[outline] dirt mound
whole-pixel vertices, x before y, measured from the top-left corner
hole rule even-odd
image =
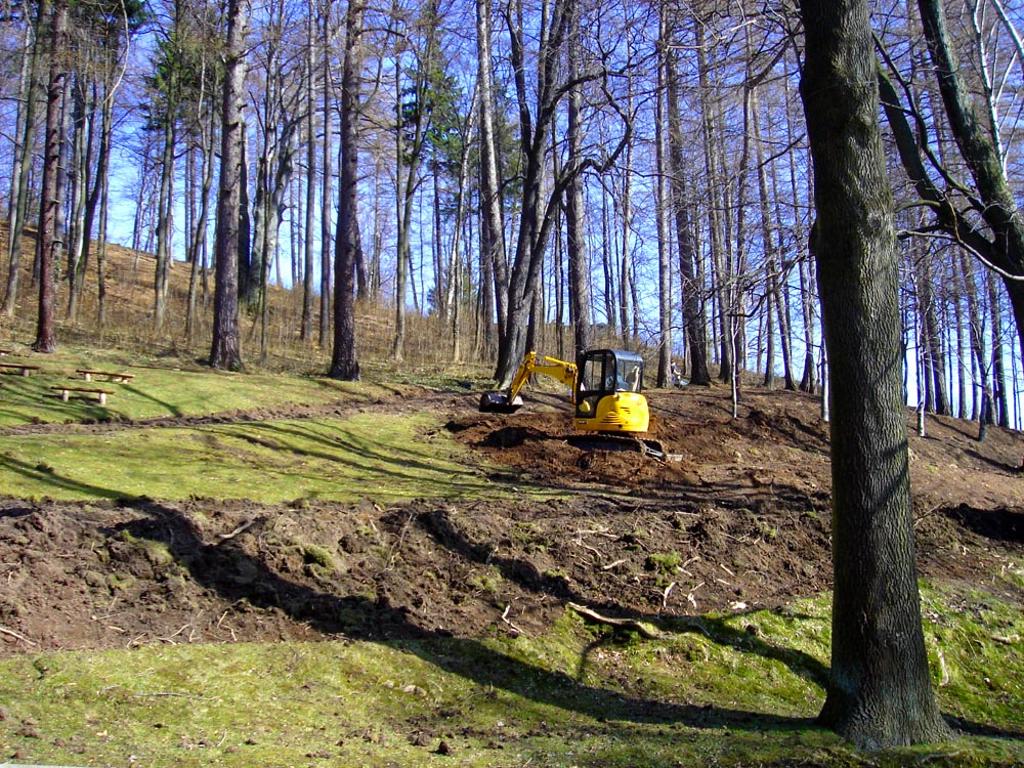
[[[663,463],[622,451],[585,451],[567,444],[568,414],[521,412],[509,417],[466,415],[474,406],[469,396],[411,400],[408,406],[455,414],[446,427],[457,439],[512,471],[494,476],[512,488],[526,480],[565,491],[556,498],[459,502],[419,501],[386,509],[375,505],[305,504],[267,506],[241,502],[55,504],[0,501],[0,653],[206,641],[267,641],[341,636],[377,638],[543,631],[570,600],[614,615],[639,617],[776,607],[830,587],[829,468],[826,427],[817,421],[814,398],[780,393],[748,393],[739,419],[732,419],[727,395],[711,389],[651,395],[656,417],[651,432],[682,460]],[[1020,601],[1020,593],[1003,574],[1019,573],[1024,555],[1024,485],[1016,469],[1021,451],[1021,436],[994,428],[980,445],[961,422],[931,418],[928,438],[911,438],[911,456],[920,572],[931,577],[979,584]]]
[[[67,648],[128,647],[144,643],[269,641],[339,636],[375,639],[445,635],[479,636],[487,632],[544,631],[568,601],[587,604],[610,614],[641,617],[776,607],[830,587],[828,500],[826,494],[808,495],[768,488],[713,488],[664,499],[606,498],[589,493],[545,502],[477,502],[460,506],[423,501],[384,510],[373,505],[263,506],[197,501],[182,503],[0,505],[0,654]],[[920,567],[925,575],[992,583],[997,591],[1013,590],[997,576],[1024,555],[1022,542],[984,531],[999,528],[1000,515],[1020,517],[1020,510],[989,512],[961,507],[921,517],[918,528]]]
[[[623,452],[585,451],[565,443],[572,430],[568,404],[559,412],[536,412],[533,401],[514,415],[500,416],[459,413],[447,425],[458,440],[482,452],[490,462],[512,467],[523,480],[554,487],[599,484],[634,494],[662,494],[685,488],[750,487],[786,488],[811,495],[830,489],[829,425],[820,419],[818,398],[801,393],[754,389],[744,393],[738,418],[732,419],[729,391],[713,388],[647,392],[652,414],[648,437],[658,440],[679,460],[660,463]],[[912,487],[916,506],[923,510],[969,503],[981,509],[1024,507],[1024,484],[1019,468],[1024,449],[1024,438],[1020,433],[992,428],[984,444],[974,440],[976,425],[946,417],[928,417],[928,436],[919,437],[909,428]],[[908,429],[916,416],[907,410]]]
[[[464,416],[449,421],[445,426],[460,441],[484,452],[488,458],[517,470],[517,477],[524,481],[556,486],[596,483],[627,491],[650,485],[691,484],[700,480],[692,474],[690,463],[685,461],[658,462],[637,452],[618,446],[595,450],[571,444],[572,433],[567,417],[559,414],[522,412],[511,416],[499,417]],[[653,428],[648,436],[656,438],[660,433]]]

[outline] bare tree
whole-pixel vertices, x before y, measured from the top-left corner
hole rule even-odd
[[[29,188],[29,178],[35,133],[36,94],[39,76],[41,52],[40,38],[48,20],[46,14],[50,3],[39,2],[34,24],[27,23],[30,12],[28,2],[23,2],[22,7],[26,22],[25,41],[22,54],[22,70],[16,130],[17,143],[15,147],[11,179],[8,216],[8,243],[9,269],[2,311],[7,317],[13,317],[16,304],[20,272],[21,234],[27,217],[26,212]]]
[[[37,333],[33,348],[37,352],[53,353],[56,349],[56,339],[54,323],[55,270],[61,244],[58,238],[58,219],[60,214],[58,169],[62,150],[60,105],[64,95],[67,73],[63,53],[68,19],[68,0],[57,0],[52,5],[45,0],[41,5],[46,7],[49,24],[50,58],[47,90],[46,127],[43,167],[42,190],[37,241],[37,261],[40,265]]]
[[[242,365],[239,325],[238,261],[241,179],[244,83],[247,69],[245,45],[250,7],[250,0],[228,0],[227,41],[222,109],[221,160],[215,249],[216,277],[214,304],[214,327],[210,363],[215,368],[238,370]]]
[[[359,112],[363,22],[366,7],[364,0],[350,0],[346,13],[344,58],[342,75],[341,118],[341,176],[339,184],[339,211],[335,243],[334,342],[330,376],[345,380],[358,380],[359,366],[356,349],[354,307],[354,276],[357,242],[356,206],[358,179],[357,123]]]
[[[686,174],[683,157],[683,140],[680,111],[679,78],[671,38],[667,38],[664,47],[668,48],[665,54],[666,108],[668,123],[669,166],[671,174],[671,198],[675,221],[677,246],[679,250],[679,258],[684,325],[689,355],[689,379],[691,384],[706,385],[711,381],[707,363],[707,347],[705,317],[702,307],[701,286],[697,279],[696,268],[696,251],[689,214],[687,195],[685,184]],[[712,223],[717,228],[717,217]]]

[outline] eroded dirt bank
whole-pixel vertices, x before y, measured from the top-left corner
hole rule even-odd
[[[567,413],[539,405],[503,419],[474,413],[468,397],[435,397],[423,402],[457,438],[495,467],[492,479],[512,500],[418,501],[399,506],[320,504],[267,505],[203,500],[175,503],[139,500],[97,504],[0,502],[0,654],[50,649],[122,647],[145,643],[413,636],[438,633],[477,637],[488,632],[541,632],[570,600],[616,615],[687,614],[777,607],[830,587],[827,431],[816,419],[814,399],[790,394],[749,395],[739,420],[730,420],[724,392],[654,393],[655,433],[681,460],[661,464],[628,452],[585,452],[564,444]],[[1024,563],[1024,483],[1016,468],[1021,436],[997,430],[980,446],[960,421],[930,420],[930,437],[911,441],[920,570],[927,577],[986,588],[1022,600],[1011,577]],[[560,491],[552,501],[514,493],[529,483]]]

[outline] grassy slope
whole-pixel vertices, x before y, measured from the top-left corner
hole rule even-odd
[[[29,654],[0,662],[0,756],[94,765],[125,765],[133,754],[145,765],[489,765],[752,765],[781,759],[836,764],[1019,764],[1024,758],[1020,741],[974,737],[932,751],[920,749],[863,759],[806,721],[818,709],[828,644],[827,602],[802,600],[784,613],[701,619],[664,628],[669,636],[656,642],[606,637],[568,615],[543,638],[443,640],[399,644],[349,643],[144,647],[121,652]],[[490,493],[486,481],[445,437],[424,435],[431,418],[358,414],[344,419],[294,420],[189,428],[0,437],[0,488],[20,497],[87,498],[146,494],[154,497],[239,496],[269,501],[308,497],[397,499]],[[358,401],[381,393],[375,386],[347,386],[299,376],[256,374],[242,376],[144,367],[115,353],[71,350],[45,362],[63,375],[81,365],[134,368],[136,393],[119,385],[110,409],[47,397],[48,378],[2,378],[0,424],[208,413],[296,402]],[[1024,727],[1024,659],[1018,651],[1024,625],[1018,611],[990,596],[930,590],[924,604],[934,674],[945,712],[973,721],[1020,732]],[[450,757],[431,753],[442,738],[456,750]]]
[[[143,496],[172,500],[194,497],[245,498],[271,503],[305,498],[347,501],[368,497],[384,502],[424,496],[446,498],[485,493],[490,487],[477,465],[446,434],[423,435],[432,423],[429,418],[358,414],[345,418],[264,421],[196,427],[120,430],[89,434],[0,435],[0,488],[5,495],[28,499],[81,500]],[[0,385],[0,428],[30,424],[189,416],[268,408],[290,404],[317,405],[336,402],[357,404],[397,391],[392,385],[338,382],[327,378],[273,373],[232,374],[199,369],[185,370],[169,367],[169,361],[130,357],[115,351],[71,347],[47,358],[15,356],[4,360],[30,359],[45,370],[32,377],[3,376]],[[96,385],[116,392],[105,407],[85,398],[62,402],[48,387],[67,380],[78,367],[134,373],[131,384],[105,383]]]
[[[265,408],[291,403],[314,405],[340,400],[371,399],[385,393],[386,389],[378,385],[340,382],[321,377],[264,373],[233,374],[190,366],[183,371],[179,361],[125,355],[114,351],[70,347],[52,355],[14,355],[2,358],[2,362],[25,362],[42,367],[40,374],[29,377],[7,375],[0,377],[0,428],[32,423],[52,423],[190,416],[246,409]],[[87,384],[78,377],[76,386],[97,386],[114,392],[105,408],[92,399],[75,398],[65,403],[49,387],[70,382],[78,368],[118,371],[133,374],[135,379],[125,384],[107,382]]]
[[[0,476],[5,495],[29,499],[81,500],[143,496],[171,501],[193,497],[260,500],[269,503],[306,499],[352,501],[367,497],[383,503],[417,497],[447,498],[482,494],[493,489],[483,473],[470,461],[467,452],[442,432],[424,434],[435,422],[428,416],[405,416],[364,413],[341,419],[269,421],[184,428],[135,429],[96,434],[19,435],[0,438]]]
[[[148,766],[253,765],[514,765],[571,766],[756,765],[779,760],[836,765],[927,765],[1018,764],[1024,759],[1024,742],[976,735],[938,748],[916,748],[867,757],[858,755],[810,722],[821,702],[828,637],[827,600],[804,600],[783,612],[705,618],[663,627],[664,640],[606,635],[568,614],[544,638],[470,640],[443,639],[395,644],[360,642],[261,645],[151,646],[128,651],[24,656],[0,663],[0,696],[6,702],[5,719],[0,722],[0,754],[18,751],[23,759],[124,766],[132,755]],[[950,611],[964,596],[927,589],[926,607],[941,609],[942,618],[926,626],[939,698],[946,713],[1018,731],[1024,726],[1024,657],[992,637],[1024,632],[1024,621],[1012,607],[984,596],[978,616]],[[454,751],[446,758],[433,753],[443,739]],[[935,652],[941,639],[945,653],[940,665]]]

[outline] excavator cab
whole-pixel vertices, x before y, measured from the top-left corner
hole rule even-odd
[[[578,374],[574,396],[575,404],[574,424],[577,431],[592,432],[647,432],[649,425],[649,411],[646,399],[642,394],[644,362],[638,354],[624,350],[596,349],[583,352],[577,358]]]

